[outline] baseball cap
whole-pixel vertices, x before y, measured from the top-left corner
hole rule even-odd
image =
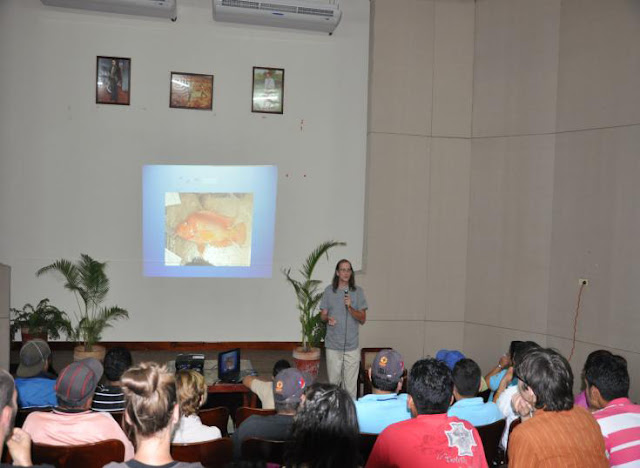
[[[373,361],[371,371],[373,376],[392,382],[397,382],[401,377],[405,369],[402,356],[396,351],[392,349],[386,349],[378,352]]]
[[[457,350],[451,350],[443,349],[438,351],[436,355],[436,359],[444,362],[451,371],[453,368],[458,361],[465,358],[464,354]]]
[[[25,343],[20,350],[20,363],[16,372],[17,377],[26,378],[35,376],[44,370],[45,364],[51,354],[51,351],[48,345],[44,340],[38,339],[33,339]]]
[[[103,373],[103,366],[96,358],[87,358],[72,363],[62,370],[57,380],[55,388],[57,397],[64,402],[72,403],[76,406],[82,406],[92,396],[99,381]]]
[[[287,368],[279,372],[274,379],[273,385],[274,401],[280,403],[299,402],[306,386],[305,380],[302,374],[298,369],[292,368]]]

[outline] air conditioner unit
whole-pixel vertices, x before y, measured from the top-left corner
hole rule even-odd
[[[114,13],[155,17],[177,19],[176,0],[41,0],[43,4],[53,6]]]
[[[216,21],[232,22],[259,25],[308,30],[324,32],[331,34],[339,24],[342,14],[338,6],[334,4],[291,0],[270,0],[266,1],[254,0],[213,0],[213,16]]]

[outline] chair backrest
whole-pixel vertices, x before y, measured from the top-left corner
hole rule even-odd
[[[174,460],[186,462],[199,462],[205,467],[221,467],[232,461],[233,457],[233,444],[229,436],[214,440],[196,443],[180,444],[171,444],[171,454]]]
[[[229,412],[228,408],[224,407],[217,407],[215,408],[201,410],[197,413],[203,424],[209,426],[215,426],[219,428],[223,437],[226,437],[228,434],[227,427],[229,416]]]
[[[241,447],[242,459],[246,460],[267,462],[282,465],[284,462],[285,441],[278,441],[255,438],[248,438],[243,441]]]
[[[113,462],[123,462],[125,454],[124,444],[119,440],[112,439],[89,444],[69,446],[58,446],[32,443],[32,460],[34,465],[41,464],[50,464],[58,468],[74,468],[78,467],[89,468],[101,468],[106,464]]]
[[[263,409],[247,407],[240,407],[236,410],[235,417],[235,424],[236,428],[240,426],[244,420],[246,420],[249,416],[254,415],[267,416],[276,414],[276,409]]]
[[[109,413],[114,419],[118,424],[121,428],[124,414],[124,411],[118,411],[116,412],[109,412]]]
[[[484,403],[487,403],[490,395],[491,393],[491,389],[489,388],[482,392],[479,392],[477,396],[481,397],[482,398]]]
[[[492,466],[494,460],[498,459],[499,453],[499,445],[505,426],[505,419],[501,419],[491,424],[479,426],[475,426],[483,443],[486,460],[489,466]]]
[[[15,419],[14,426],[21,428],[28,415],[32,413],[41,411],[46,412],[51,412],[53,407],[39,407],[37,408],[21,408],[17,411]]]
[[[361,466],[365,466],[379,434],[363,433],[359,433],[359,450],[361,458]]]

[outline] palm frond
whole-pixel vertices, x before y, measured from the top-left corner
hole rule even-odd
[[[60,259],[51,264],[41,268],[36,272],[36,276],[41,276],[46,273],[51,272],[56,272],[61,274],[66,281],[65,288],[75,292],[81,293],[81,284],[79,281],[79,272],[77,267],[71,262],[64,259]]]
[[[343,246],[347,244],[343,242],[333,241],[328,241],[322,243],[311,252],[305,261],[302,268],[301,273],[305,279],[310,279],[316,266],[318,262],[324,254],[328,257],[328,251],[332,248],[338,246]]]

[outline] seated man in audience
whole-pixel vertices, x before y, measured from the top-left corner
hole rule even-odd
[[[441,349],[436,354],[435,358],[441,361],[445,362],[451,371],[453,371],[455,364],[459,361],[465,358],[464,354],[457,350],[453,350]],[[481,393],[490,390],[483,376],[482,375],[478,392]]]
[[[461,466],[470,467],[487,467],[483,446],[477,431],[471,424],[455,417],[449,417],[446,413],[452,400],[453,386],[451,372],[444,362],[430,358],[417,361],[411,369],[408,385],[408,404],[414,418],[390,425],[379,435],[367,463],[367,468],[372,467],[445,467]]]
[[[478,426],[490,424],[503,418],[502,414],[495,403],[491,402],[484,403],[483,398],[477,396],[482,377],[480,368],[476,362],[470,359],[462,359],[455,364],[452,374],[454,386],[453,393],[456,402],[448,409],[448,416],[454,416],[467,421],[476,427]]]
[[[243,378],[242,382],[246,387],[250,388],[253,393],[257,395],[261,402],[263,409],[274,409],[273,386],[273,380],[280,371],[291,367],[290,363],[286,360],[282,359],[275,363],[271,377],[267,379],[256,376],[247,376]]]
[[[2,457],[5,442],[14,464],[17,466],[32,466],[31,453],[31,440],[28,434],[21,429],[13,427],[17,410],[17,392],[15,388],[14,380],[9,373],[4,370],[0,369],[0,460]],[[5,467],[14,466],[9,464],[0,463],[0,467]],[[47,467],[51,468],[48,464]]]
[[[131,459],[134,452],[133,446],[112,416],[106,413],[90,411],[92,397],[97,384],[103,374],[103,368],[99,361],[92,358],[74,362],[62,370],[56,382],[56,391],[58,406],[51,412],[33,412],[26,418],[23,428],[31,437],[35,443],[55,445],[78,445],[97,442],[109,439],[117,439],[123,442],[125,449],[125,460]]]
[[[104,384],[98,385],[93,397],[92,411],[119,412],[124,410],[125,403],[124,394],[122,389],[120,380],[123,373],[131,367],[132,363],[132,357],[130,352],[124,348],[119,347],[107,350],[104,360]]]
[[[52,407],[56,405],[55,385],[56,377],[48,372],[51,364],[51,351],[48,345],[45,341],[39,339],[35,339],[26,342],[22,347],[20,351],[20,362],[16,374],[15,384],[18,394],[18,404],[20,408],[43,407]]]
[[[360,432],[378,434],[390,424],[412,418],[407,405],[407,394],[399,394],[402,387],[402,380],[405,367],[402,357],[396,350],[381,350],[376,355],[368,372],[372,387],[372,394],[366,395],[359,399],[355,404]]]
[[[586,395],[590,407],[596,410],[593,414],[599,425],[604,438],[607,455],[611,466],[640,466],[640,405],[632,404],[628,397],[630,381],[626,360],[620,356],[609,353],[600,353],[592,359],[587,361],[585,368],[585,376],[587,384]]]
[[[290,436],[290,432],[294,416],[298,409],[306,384],[302,374],[296,368],[287,368],[278,373],[273,382],[273,389],[276,414],[267,416],[253,415],[248,418],[241,424],[233,435],[234,453],[234,458],[239,459],[241,455],[241,446],[243,441],[253,437],[271,440],[287,440]]]
[[[586,409],[573,406],[573,376],[571,368],[566,359],[554,350],[548,349],[539,349],[530,351],[517,366],[515,370],[518,380],[518,394],[514,395],[513,405],[524,421],[511,434],[508,450],[510,468],[530,467],[543,468],[549,467],[570,466],[585,468],[608,467],[604,442],[597,422]]]

